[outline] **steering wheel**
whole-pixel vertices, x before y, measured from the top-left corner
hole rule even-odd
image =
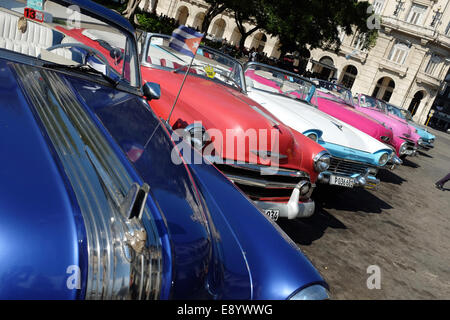
[[[50,47],[45,50],[49,51],[56,50],[56,49],[72,47],[77,47],[82,49],[86,51],[87,53],[82,64],[86,64],[87,57],[94,55],[98,57],[106,66],[110,66],[106,58],[100,51],[96,49],[83,44],[77,43],[65,43],[63,44],[58,44]],[[41,54],[39,54],[38,58],[41,58]]]

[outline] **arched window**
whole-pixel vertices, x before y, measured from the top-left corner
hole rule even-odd
[[[327,57],[322,57],[319,62],[321,63],[321,67],[320,65],[318,69],[318,76],[320,79],[329,80],[333,78],[334,78],[336,69],[334,66],[334,62],[330,57],[326,56]]]
[[[178,8],[176,18],[177,22],[181,25],[185,25],[188,17],[189,15],[189,11],[187,7],[186,6],[182,6]]]
[[[384,77],[379,79],[372,95],[373,97],[389,102],[395,88],[395,83],[391,78],[387,77]]]
[[[214,23],[211,32],[212,36],[213,35],[218,39],[222,39],[222,37],[223,37],[226,25],[225,21],[223,19],[219,18]]]
[[[230,39],[230,43],[233,45],[238,45],[242,37],[242,36],[238,28],[239,27],[235,27],[235,29],[233,31],[232,35]]]
[[[263,51],[267,40],[267,36],[266,35],[262,33],[257,33],[259,34],[255,35],[253,45],[252,47],[256,49],[256,51],[261,52]]]
[[[410,112],[412,117],[413,116],[414,116],[419,108],[420,104],[424,97],[424,95],[423,91],[418,91],[414,96],[414,97],[412,100],[408,109]]]
[[[326,57],[321,58],[319,62],[328,66],[333,67],[334,67],[334,62],[331,57],[326,56]]]
[[[356,77],[358,73],[357,68],[352,65],[349,65],[344,68],[342,78],[340,82],[340,84],[349,89],[351,89],[355,81]]]
[[[195,29],[199,29],[200,30],[203,23],[205,17],[205,13],[201,12],[199,13],[197,13],[194,19],[194,22],[192,27]]]

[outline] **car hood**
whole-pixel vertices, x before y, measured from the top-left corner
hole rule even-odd
[[[413,122],[408,122],[410,126],[411,126],[416,129],[418,134],[424,139],[428,141],[429,140],[436,139],[435,135],[431,134],[427,129],[427,128],[421,125],[419,125]]]
[[[388,127],[392,128],[394,135],[400,138],[406,137],[404,138],[412,139],[412,134],[411,129],[407,123],[401,120],[395,119],[391,117],[380,111],[376,110],[372,108],[368,108],[357,106],[357,108],[360,112],[364,113],[373,118],[383,123]]]
[[[234,88],[194,75],[190,75],[185,83],[170,121],[173,128],[184,127],[196,121],[201,121],[203,126],[208,130],[215,129],[223,135],[223,139],[213,139],[216,154],[224,158],[240,161],[271,165],[267,160],[257,156],[253,151],[271,151],[278,149],[279,154],[286,159],[281,159],[279,163],[283,167],[303,170],[308,172],[313,170],[311,159],[324,148],[305,137],[295,138],[289,128],[262,106]],[[161,99],[153,101],[150,104],[157,114],[166,120],[183,80],[184,75],[157,69],[142,67],[142,76],[145,81],[152,81],[161,84]],[[245,153],[227,146],[226,136],[232,135],[239,137],[251,136],[252,132],[257,137],[249,147],[247,138]],[[258,135],[263,133],[263,139]],[[272,143],[278,141],[277,145]]]
[[[369,153],[374,153],[386,148],[386,146],[374,138],[350,125],[319,110],[315,107],[309,104],[286,97],[259,90],[252,89],[248,91],[248,95],[293,129],[303,133],[307,131],[317,129],[323,131],[322,139],[327,142],[337,145],[346,147]]]
[[[361,112],[352,107],[336,101],[328,99],[323,96],[318,96],[318,109],[350,125],[362,131],[379,140],[381,136],[388,136],[392,141],[393,135],[392,130],[384,127],[380,122]]]
[[[30,297],[42,299],[72,299],[80,297],[80,290],[68,290],[66,283],[70,274],[66,273],[70,266],[83,266],[83,256],[86,256],[85,229],[73,193],[66,183],[64,176],[55,162],[54,155],[50,149],[31,111],[26,95],[20,87],[20,83],[11,64],[0,58],[0,148],[2,155],[0,174],[0,299],[26,299]]]

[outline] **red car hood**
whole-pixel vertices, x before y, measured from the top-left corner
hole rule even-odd
[[[273,165],[268,160],[260,157],[252,151],[272,151],[272,141],[277,141],[279,153],[283,157],[278,161],[281,167],[305,171],[309,173],[314,181],[313,157],[325,149],[315,142],[300,134],[294,133],[263,107],[235,89],[195,75],[189,75],[186,81],[176,106],[170,120],[170,124],[174,129],[183,128],[192,123],[201,121],[203,126],[209,131],[214,128],[223,135],[223,139],[213,139],[215,154],[223,158],[266,165]],[[161,99],[149,102],[152,108],[162,119],[167,119],[170,111],[185,74],[164,70],[141,67],[143,82],[155,82],[161,84]],[[234,135],[241,138],[245,137],[245,152],[236,148],[238,138],[234,138],[235,148],[231,148],[231,141],[227,142],[227,138]],[[255,134],[256,139],[248,139],[252,132]],[[271,138],[272,133],[276,139]],[[251,145],[250,140],[254,141]]]

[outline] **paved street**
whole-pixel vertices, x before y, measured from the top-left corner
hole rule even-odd
[[[308,256],[331,286],[332,299],[450,299],[450,183],[446,186],[448,190],[443,192],[434,187],[435,182],[450,172],[450,135],[437,131],[431,130],[437,137],[435,149],[406,161],[404,165],[394,171],[383,171],[378,174],[382,182],[379,191],[353,190],[345,190],[329,188],[316,189],[314,197],[318,208],[314,216],[306,220],[282,221],[280,225]],[[381,273],[381,289],[368,290],[366,282],[369,276],[366,269],[372,265],[380,266]]]

